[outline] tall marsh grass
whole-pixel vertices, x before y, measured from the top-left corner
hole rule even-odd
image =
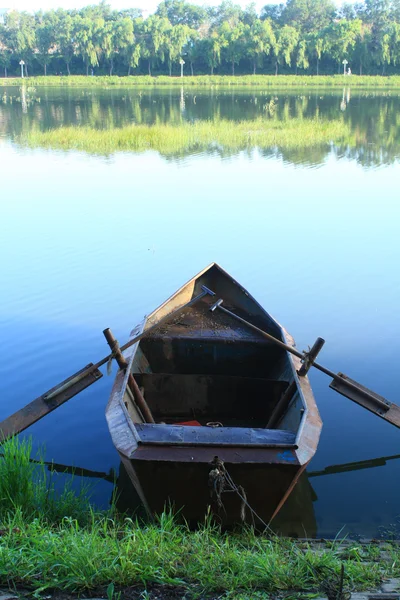
[[[339,143],[348,140],[351,132],[350,126],[341,119],[331,120],[294,118],[281,121],[276,119],[260,119],[237,122],[226,120],[183,122],[179,125],[160,124],[150,125],[132,125],[121,128],[107,129],[102,130],[89,127],[62,127],[46,131],[32,130],[18,137],[19,144],[34,148],[39,147],[67,150],[76,150],[105,155],[121,151],[141,152],[154,149],[164,155],[170,155],[210,150],[229,151],[234,152],[255,148],[268,149],[276,147],[283,149],[309,148],[320,145],[326,145],[332,142]]]
[[[67,516],[76,519],[81,523],[87,522],[90,514],[90,491],[87,485],[80,485],[78,491],[74,488],[74,478],[67,478],[61,491],[56,490],[55,473],[48,469],[40,455],[37,460],[32,460],[32,443],[30,439],[12,438],[0,446],[0,520],[18,511],[26,519],[38,518],[45,519],[51,524],[58,523]]]
[[[242,76],[216,75],[208,75],[176,77],[160,76],[98,76],[94,77],[78,76],[42,76],[26,78],[0,78],[0,86],[22,85],[23,84],[39,86],[90,87],[103,87],[178,86],[190,86],[194,87],[213,86],[235,86],[277,88],[282,87],[344,87],[342,86],[377,88],[400,88],[400,76],[365,76],[323,75],[319,76],[313,75],[246,75]]]

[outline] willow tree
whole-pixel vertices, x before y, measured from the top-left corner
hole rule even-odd
[[[256,74],[256,69],[257,65],[261,65],[264,56],[269,56],[276,41],[274,32],[270,20],[261,21],[260,19],[255,19],[252,24],[246,26],[245,34],[246,42],[246,53],[251,58],[253,65],[253,74]]]
[[[102,49],[102,45],[104,29],[104,19],[100,18],[93,19],[89,17],[82,17],[78,16],[76,22],[76,33],[75,38],[76,40],[77,52],[81,55],[86,67],[86,77],[89,73],[89,67],[93,68],[99,66],[99,60]]]
[[[391,56],[393,65],[397,65],[400,64],[400,24],[395,21],[391,25],[390,29],[391,43]]]
[[[291,67],[292,55],[297,45],[299,37],[298,31],[293,26],[285,25],[281,28],[277,30],[276,37],[276,42],[273,48],[273,51],[275,59],[275,75],[278,75],[278,68],[280,64],[285,64]]]
[[[232,75],[235,75],[235,64],[239,63],[240,59],[244,57],[245,53],[245,25],[239,20],[235,26],[230,25],[228,22],[224,22],[219,29],[219,33],[223,41],[223,46],[226,59],[231,63]]]
[[[35,14],[36,26],[36,50],[37,48],[36,58],[43,68],[45,77],[47,74],[47,67],[50,63],[54,53],[55,47],[55,39],[57,27],[57,14],[52,10],[45,13],[41,11]]]
[[[6,30],[4,26],[0,22],[0,65],[4,70],[4,76],[7,77],[8,75],[8,69],[11,63],[11,58],[12,54],[10,49],[7,46],[7,39]]]
[[[359,75],[363,75],[363,69],[369,66],[372,60],[370,48],[371,40],[371,25],[362,22],[360,29],[354,49],[352,56],[353,56],[352,60],[358,64],[359,70]]]
[[[348,58],[355,47],[360,34],[362,24],[360,19],[356,19],[352,21],[341,19],[331,24],[329,28],[327,28],[327,46],[329,54],[338,63],[338,74],[340,71],[343,59]]]
[[[181,58],[183,48],[187,43],[190,37],[191,29],[186,25],[179,24],[171,27],[166,33],[166,53],[169,71],[169,75],[172,76],[172,64]]]
[[[210,74],[213,75],[214,73],[214,69],[220,65],[221,61],[221,52],[223,48],[227,41],[221,36],[220,36],[218,31],[215,30],[210,33],[209,37],[205,38],[202,43],[205,53],[206,62],[210,68]]]
[[[382,26],[377,35],[376,34],[374,40],[373,53],[374,61],[382,67],[382,74],[385,74],[386,67],[390,65],[395,66],[400,63],[400,24],[395,21],[391,22],[387,22],[385,26]]]
[[[35,51],[36,41],[34,16],[26,12],[19,12],[14,10],[7,13],[5,17],[4,28],[6,42],[6,46],[13,56],[18,60],[22,59],[25,64],[25,73],[28,77],[28,65],[31,61]]]
[[[140,35],[140,29],[142,21],[141,17],[133,20],[133,34],[131,42],[126,46],[123,52],[126,61],[128,65],[128,77],[130,74],[132,68],[136,68],[138,66],[141,55],[141,46],[138,40],[138,35]]]
[[[319,64],[323,54],[326,48],[326,42],[324,30],[317,33],[312,33],[307,36],[307,46],[309,50],[309,54],[310,58],[316,60],[316,74],[319,75]]]
[[[171,27],[169,20],[165,17],[160,17],[157,15],[151,15],[144,21],[143,26],[141,54],[148,62],[148,72],[151,77],[151,68],[154,61],[159,60],[163,63],[165,56],[167,34]]]
[[[70,75],[70,64],[75,53],[76,47],[75,35],[76,19],[78,19],[63,9],[58,9],[55,14],[56,14],[54,37],[56,46],[62,59],[66,65],[68,75]]]
[[[200,58],[204,57],[202,50],[202,40],[198,31],[191,28],[190,34],[185,50],[185,55],[189,62],[192,77],[194,74],[194,63]]]
[[[296,67],[296,76],[298,69],[307,70],[309,67],[308,53],[308,49],[307,44],[305,39],[301,39],[298,43],[296,51],[296,59],[295,63]]]
[[[4,70],[4,77],[8,78],[8,70],[10,66],[11,62],[11,57],[12,55],[10,50],[4,46],[2,45],[1,41],[0,42],[0,65]],[[1,29],[0,31],[0,40],[1,40]]]
[[[121,19],[111,20],[105,22],[103,35],[102,50],[105,59],[109,64],[109,75],[112,76],[114,67],[114,60],[119,55],[126,55],[126,50],[132,46],[134,41],[133,24],[131,19],[127,17]]]

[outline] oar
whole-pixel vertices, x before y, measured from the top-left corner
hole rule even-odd
[[[210,311],[213,312],[218,309],[260,334],[275,344],[301,359],[302,365],[298,372],[299,377],[305,376],[310,368],[313,367],[326,374],[334,380],[329,384],[331,388],[392,424],[400,428],[400,407],[358,383],[340,372],[337,374],[314,361],[325,342],[322,338],[318,338],[309,352],[300,352],[293,347],[279,340],[223,306],[222,307],[223,299],[220,299],[210,307]],[[296,390],[296,384],[293,382],[278,403],[271,417],[267,427],[272,427],[278,422],[281,415]]]
[[[207,295],[216,296],[213,291],[202,284],[202,291],[190,301],[167,314],[156,323],[145,330],[120,347],[109,329],[103,330],[105,336],[113,351],[95,364],[91,363],[56,386],[4,420],[0,424],[0,444],[8,438],[21,432],[60,406],[74,396],[94,383],[103,376],[98,368],[115,358],[121,368],[126,368],[127,364],[122,356],[122,352],[147,336],[160,326],[180,313],[185,309],[194,305]],[[151,412],[135,382],[130,381],[133,377],[129,377],[128,385],[132,386],[133,395],[140,411],[147,422],[152,420]]]

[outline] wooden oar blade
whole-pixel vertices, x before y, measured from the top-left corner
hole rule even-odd
[[[90,364],[62,382],[15,413],[0,423],[0,443],[13,436],[23,431],[36,422],[91,385],[102,377],[102,373],[96,369],[85,375],[79,376],[94,364]]]
[[[338,377],[331,382],[329,387],[378,416],[397,427],[400,428],[400,407],[365,387],[341,373],[338,373]]]

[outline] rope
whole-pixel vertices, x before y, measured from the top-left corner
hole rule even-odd
[[[237,486],[230,475],[225,468],[226,479],[230,486],[232,491],[236,493],[242,501],[241,513],[244,514],[245,508],[246,507],[249,509],[252,517],[252,523],[254,527],[255,525],[254,517],[258,519],[265,529],[270,530],[270,528],[265,522],[252,507],[247,500],[247,496],[246,496],[244,488],[241,486]]]
[[[211,489],[210,494],[212,498],[215,494],[218,509],[223,509],[226,515],[226,511],[221,497],[223,493],[230,492],[236,493],[241,500],[240,516],[243,523],[246,519],[246,507],[250,512],[253,527],[255,527],[255,519],[256,517],[266,530],[270,530],[270,528],[251,506],[248,501],[245,489],[240,485],[236,485],[226,468],[224,462],[216,456],[210,464],[214,467],[209,474],[208,484]]]
[[[243,523],[246,519],[246,508],[250,511],[253,527],[255,527],[255,518],[257,518],[267,531],[273,533],[271,529],[250,505],[244,488],[240,485],[236,485],[226,468],[224,462],[216,456],[210,464],[214,467],[210,472],[208,481],[209,485],[211,498],[215,495],[217,503],[218,509],[223,509],[226,515],[226,511],[221,497],[223,493],[232,492],[236,493],[241,500],[240,516]],[[323,575],[323,580],[320,586],[320,590],[326,594],[328,600],[350,600],[352,594],[345,588],[344,579],[344,565],[342,562],[340,574],[335,573],[332,568],[328,567],[316,568],[310,565],[315,576],[319,578]]]
[[[211,464],[215,467],[209,472],[208,484],[210,488],[210,495],[211,497],[215,496],[216,498],[218,509],[223,509],[226,514],[226,511],[221,497],[223,492],[225,491],[225,480],[224,463],[219,458],[215,456]]]
[[[242,522],[245,522],[246,518],[246,509],[247,497],[244,489],[243,486],[238,486],[238,492],[240,493],[244,500],[242,500],[240,514]],[[253,513],[251,513],[253,528],[255,524]]]
[[[246,508],[250,511],[253,527],[255,527],[255,518],[257,518],[267,531],[273,533],[270,528],[249,504],[244,488],[240,485],[236,485],[226,468],[224,462],[216,456],[210,464],[214,467],[209,474],[209,485],[211,489],[210,496],[216,496],[217,504],[218,508],[226,511],[221,497],[223,493],[230,492],[236,493],[241,500],[240,516],[243,523],[246,518]],[[320,590],[326,594],[328,600],[350,600],[351,596],[351,592],[345,587],[344,580],[344,565],[342,562],[340,574],[335,573],[330,567],[315,568],[311,566],[314,575],[320,578],[323,576],[323,580],[320,586]]]
[[[107,375],[110,376],[112,372],[112,362],[115,357],[116,359],[116,355],[119,350],[120,350],[118,341],[116,339],[110,347],[111,347],[111,353],[109,357],[107,362],[107,366],[106,371],[107,369]]]
[[[303,364],[307,372],[313,365],[314,361],[311,356],[311,349],[312,348],[308,347],[308,351],[303,350],[303,356],[301,359],[302,364]]]

